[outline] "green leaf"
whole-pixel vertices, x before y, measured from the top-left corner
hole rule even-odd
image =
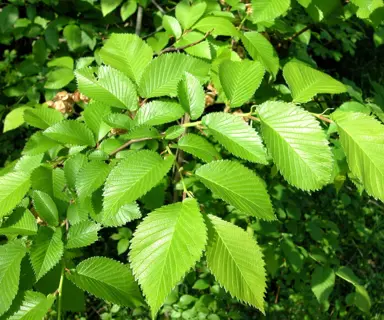
[[[296,61],[291,61],[286,64],[283,69],[283,75],[292,93],[293,100],[294,102],[303,103],[310,101],[315,96],[320,93],[339,94],[347,91],[345,85],[326,74],[310,67],[304,63],[294,60]]]
[[[10,320],[23,320],[42,319],[47,313],[52,306],[52,305],[56,298],[52,293],[46,296],[39,292],[26,291],[21,305],[18,311],[8,318]]]
[[[348,164],[351,171],[362,183],[368,194],[384,202],[384,125],[372,117],[362,113],[337,111],[332,114],[332,119],[337,123],[341,145],[346,155]]]
[[[262,134],[268,149],[271,154],[275,164],[283,176],[290,184],[303,190],[318,190],[330,182],[333,168],[333,164],[332,153],[327,141],[325,133],[320,126],[319,122],[308,112],[295,105],[282,102],[271,102],[263,103],[258,109],[258,114],[261,120]]]
[[[121,6],[120,13],[120,14],[122,21],[126,21],[129,17],[135,13],[137,9],[137,4],[136,0],[128,0]]]
[[[307,6],[306,10],[311,18],[317,23],[321,21],[331,15],[335,10],[341,11],[342,9],[341,2],[332,0],[312,0],[310,4]]]
[[[74,61],[72,57],[68,56],[64,56],[62,57],[56,58],[52,60],[47,62],[47,66],[50,68],[57,67],[67,68],[73,70],[74,66]]]
[[[174,161],[174,157],[169,157],[163,160],[161,156],[153,151],[146,150],[142,150],[132,154],[121,161],[118,165],[113,168],[106,181],[104,189],[104,197],[103,206],[105,214],[105,220],[116,214],[121,207],[134,201],[145,194],[151,189],[157,185],[170,169]]]
[[[279,64],[279,58],[274,48],[270,42],[261,34],[257,32],[246,32],[240,37],[249,55],[256,61],[260,61],[264,66],[273,76],[275,79],[280,67]]]
[[[198,203],[193,199],[187,199],[180,203],[176,203],[162,207],[150,213],[137,228],[131,243],[131,249],[129,258],[133,272],[141,287],[148,303],[151,309],[152,317],[154,318],[167,297],[172,290],[186,273],[191,269],[200,258],[203,252],[207,240],[206,229],[203,218],[199,210]]]
[[[104,162],[100,161],[91,161],[80,169],[78,172],[76,180],[76,189],[79,199],[83,199],[90,195],[100,187],[102,186],[110,171],[111,167]]]
[[[290,5],[290,0],[253,0],[252,3],[252,16],[251,16],[253,23],[269,22],[274,20],[285,13],[289,9]]]
[[[230,152],[236,156],[249,161],[258,163],[267,164],[266,152],[258,133],[244,121],[241,117],[226,113],[211,113],[203,117],[202,122],[209,130],[212,135],[216,139]]]
[[[63,116],[60,112],[55,109],[49,108],[39,108],[35,109],[29,109],[24,112],[24,120],[30,125],[36,127],[40,129],[46,129],[51,126],[63,120]]]
[[[31,174],[34,170],[35,169],[40,166],[44,156],[43,154],[38,154],[36,155],[25,155],[20,158],[17,162],[14,168],[14,170],[19,172],[23,172],[27,174]]]
[[[207,2],[201,2],[195,3],[191,5],[190,4],[188,0],[183,0],[185,1],[181,1],[176,5],[175,14],[177,19],[183,27],[184,29],[188,29],[194,25],[203,15],[207,6]]]
[[[231,107],[240,107],[251,98],[261,83],[265,72],[264,68],[260,62],[255,62],[247,60],[243,60],[239,62],[227,60],[220,64],[219,69],[219,78],[227,100],[227,104]]]
[[[120,239],[117,244],[117,249],[118,255],[120,255],[127,251],[129,246],[129,240],[127,239]]]
[[[165,132],[165,136],[164,138],[168,140],[173,140],[177,138],[185,132],[185,128],[183,126],[176,125],[169,127]]]
[[[9,214],[19,203],[30,188],[30,182],[29,175],[25,173],[21,172],[12,172],[0,177],[0,218]]]
[[[19,107],[13,110],[7,114],[4,120],[4,123],[3,132],[6,132],[17,128],[21,126],[24,122],[24,113],[27,109],[31,108],[26,106],[24,107]]]
[[[145,67],[152,61],[153,52],[150,46],[147,45],[141,38],[134,34],[112,34],[100,51],[100,55],[103,62],[122,72],[138,84]]]
[[[44,131],[44,135],[63,144],[76,145],[95,146],[95,140],[93,135],[91,131],[85,124],[78,121],[72,120],[64,120],[55,124],[48,128]]]
[[[64,166],[64,172],[68,187],[75,190],[75,186],[78,174],[81,169],[86,165],[88,161],[86,155],[80,153],[71,157],[67,160],[65,161]]]
[[[42,226],[39,229],[36,237],[30,249],[30,259],[37,281],[41,278],[59,262],[63,254],[64,246],[62,240],[62,231],[60,228],[54,229],[47,227]]]
[[[234,37],[239,36],[239,32],[238,31],[230,21],[225,18],[221,17],[209,16],[202,19],[195,24],[192,29],[195,29],[205,33],[210,32],[212,32],[212,35],[217,36],[230,36]]]
[[[195,31],[190,31],[189,33],[184,33],[178,41],[174,43],[174,47],[177,48],[189,45],[193,43],[200,42],[184,49],[184,51],[190,55],[200,58],[211,60],[212,58],[211,46],[209,40],[202,40],[205,36],[203,33]]]
[[[37,155],[45,152],[59,145],[58,144],[57,142],[43,135],[42,131],[38,131],[30,137],[25,146],[22,152],[23,155]]]
[[[110,131],[110,127],[102,120],[111,112],[110,107],[109,107],[99,102],[91,101],[84,110],[83,114],[84,120],[87,126],[91,129],[95,136],[97,141],[99,141]]]
[[[213,145],[204,138],[198,135],[190,133],[180,138],[178,142],[178,148],[186,152],[191,154],[200,159],[206,162],[222,159],[220,155]]]
[[[0,234],[5,235],[20,235],[24,236],[33,235],[37,233],[37,225],[36,220],[32,213],[27,209],[19,207],[21,208],[16,208],[9,218],[2,223],[0,227]]]
[[[6,5],[6,6],[2,8],[2,10],[0,14],[0,33],[6,34],[5,33],[12,30],[13,26],[18,19],[19,17],[19,13],[18,8],[12,5]]]
[[[233,296],[257,308],[264,313],[264,296],[266,289],[266,275],[261,250],[252,236],[240,228],[213,215],[209,215],[209,239],[206,254],[208,267],[211,271],[219,283]]]
[[[143,126],[138,126],[132,129],[129,133],[122,136],[123,138],[128,140],[146,138],[155,138],[153,139],[161,138],[161,135],[157,129],[153,127],[145,126],[147,125],[141,125]]]
[[[75,285],[97,297],[123,306],[135,307],[142,304],[142,298],[138,287],[128,266],[109,258],[101,257],[94,257],[83,261],[72,272],[66,275]]]
[[[328,296],[332,293],[335,282],[335,274],[332,268],[327,267],[317,266],[312,274],[311,283],[311,289],[315,295],[318,301],[321,305],[325,305],[328,301]]]
[[[163,16],[162,25],[165,30],[171,34],[173,34],[176,39],[178,39],[180,38],[182,34],[182,30],[180,25],[177,19],[171,16],[165,15]]]
[[[68,85],[75,77],[73,72],[72,69],[64,68],[58,68],[55,70],[53,70],[47,73],[47,79],[44,85],[44,88],[51,89],[60,89]]]
[[[134,126],[134,122],[131,118],[131,117],[126,114],[116,113],[111,113],[104,117],[104,122],[109,126],[113,128],[117,128],[129,130]]]
[[[164,96],[171,96],[173,97],[177,95],[177,85],[186,71],[197,77],[201,81],[207,77],[209,69],[209,64],[199,59],[180,53],[170,53],[168,54],[164,54],[154,59],[145,69],[140,81],[139,88],[140,95],[145,98],[148,98]]]
[[[69,249],[85,247],[90,245],[98,240],[98,232],[100,229],[100,225],[95,223],[91,221],[86,220],[71,226],[68,231],[66,248]]]
[[[26,253],[26,249],[20,240],[16,240],[0,246],[0,293],[1,291],[0,300],[0,315],[4,314],[8,309],[11,305],[13,300],[18,292],[20,275],[20,270],[21,262]]]
[[[120,5],[123,0],[101,0],[101,8],[103,16],[105,16],[112,12],[114,10]]]
[[[350,268],[345,266],[342,266],[337,270],[336,275],[338,276],[344,280],[354,285],[355,286],[360,285],[361,280],[358,278]]]
[[[239,210],[249,215],[266,220],[275,220],[272,207],[268,193],[264,185],[264,181],[260,178],[252,171],[244,166],[236,162],[228,160],[220,160],[211,162],[200,167],[195,174],[213,193]]]
[[[82,33],[80,28],[76,25],[71,24],[66,26],[65,26],[63,30],[63,35],[66,40],[70,51],[74,51],[78,49],[81,46],[82,42]]]
[[[141,125],[154,126],[163,124],[175,121],[179,119],[184,115],[185,111],[179,104],[174,102],[168,101],[162,101],[156,100],[145,104],[139,109],[136,115],[134,120],[136,125]]]
[[[130,110],[137,110],[137,95],[135,87],[131,80],[126,75],[119,71],[108,66],[101,66],[98,70],[98,78],[96,79],[94,75],[93,68],[89,67],[78,70],[75,71],[78,85],[80,92],[89,97],[110,106],[129,109]]]
[[[127,223],[137,219],[141,218],[141,214],[140,209],[137,203],[133,202],[133,203],[126,204],[121,207],[120,208],[117,212],[117,213],[113,215],[109,215],[108,217],[104,217],[102,212],[102,217],[101,221],[104,226],[106,226],[115,227],[124,225]]]
[[[190,114],[192,121],[200,117],[204,111],[205,107],[205,92],[198,79],[192,75],[187,72],[183,76],[181,80],[178,84],[177,90],[178,96],[180,103],[184,110]]]
[[[357,284],[356,289],[354,302],[357,307],[362,311],[368,314],[369,314],[370,309],[372,304],[368,293],[366,289],[362,286]]]

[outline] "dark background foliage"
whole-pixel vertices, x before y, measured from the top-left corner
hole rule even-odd
[[[196,188],[194,192],[203,202],[205,212],[213,212],[241,226],[256,237],[264,252],[268,274],[266,319],[384,319],[383,291],[384,287],[384,205],[364,195],[352,182],[346,183],[339,190],[332,186],[311,194],[301,192],[291,187],[277,175],[274,168],[266,168],[262,173],[267,182],[278,220],[272,223],[266,223],[244,216]],[[5,117],[10,111],[22,106],[43,103],[51,98],[60,90],[47,84],[53,69],[46,64],[56,58],[70,56],[79,64],[98,59],[98,49],[111,32],[135,33],[138,11],[132,4],[131,13],[123,22],[119,8],[103,17],[99,1],[87,0],[14,0],[0,2],[0,110],[3,127]],[[373,28],[354,16],[344,21],[330,19],[325,23],[315,23],[294,0],[292,8],[278,25],[264,31],[277,50],[281,60],[294,56],[317,66],[349,86],[349,94],[362,102],[374,102],[380,107],[384,107],[384,70],[384,47],[375,42]],[[263,318],[260,312],[241,304],[224,292],[201,261],[197,269],[189,273],[184,282],[175,289],[162,309],[160,317],[166,319],[199,319],[201,313],[209,315],[207,319],[254,319]],[[337,277],[326,306],[320,305],[311,289],[313,273],[316,267],[326,262],[332,267],[349,266],[366,287],[372,303],[369,315],[353,302],[354,289],[351,284]],[[80,300],[77,312],[67,313],[67,319],[148,319],[148,310],[143,308],[131,310],[106,303],[87,295],[84,308]],[[125,262],[127,249],[135,224],[131,224],[126,227],[102,230],[100,241],[86,249],[85,256],[107,255]],[[0,135],[0,166],[7,164],[18,158],[27,138],[33,133],[33,129],[22,126]],[[137,1],[144,7],[140,35],[146,39],[161,26],[161,15],[158,7],[149,1]],[[143,198],[145,208],[149,211],[171,201],[167,186],[162,185]],[[344,94],[334,99],[322,98],[313,103],[313,108],[321,112],[328,107],[336,107],[349,98]],[[284,95],[284,89],[277,84],[284,83],[281,74],[276,82],[275,92],[267,92],[266,84],[259,90],[261,102],[268,95]],[[310,26],[311,34],[310,40],[303,38],[304,34],[293,39],[289,38],[304,26]],[[176,1],[157,1],[161,9],[172,14]],[[62,86],[71,93],[76,89],[75,81],[71,79]],[[192,159],[188,166],[196,166]]]

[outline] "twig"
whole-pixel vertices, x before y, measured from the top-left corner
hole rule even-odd
[[[312,113],[312,115],[313,115],[319,119],[325,122],[329,123],[333,123],[333,121],[325,117],[324,115],[320,114]]]
[[[136,22],[136,26],[135,31],[136,35],[140,35],[142,23],[143,13],[143,9],[140,5],[138,8]]]
[[[165,27],[161,26],[159,27],[154,31],[146,35],[141,37],[143,39],[149,38],[150,37],[160,31],[164,29],[164,28]]]
[[[163,14],[165,14],[165,10],[154,0],[152,0],[152,4]]]
[[[307,26],[295,33],[293,35],[286,39],[286,40],[291,41],[293,40],[308,30],[312,28],[312,25],[310,24]]]
[[[134,139],[130,140],[121,146],[110,153],[111,156],[114,155],[120,151],[126,148],[130,145],[134,143],[144,141],[151,140],[154,138],[150,137],[146,137],[148,138],[144,138]]]
[[[277,304],[279,299],[280,289],[281,289],[280,285],[278,285],[277,292],[276,294],[274,303]]]
[[[165,53],[178,51],[187,49],[188,48],[196,45],[204,41],[213,31],[213,28],[212,30],[206,33],[203,38],[199,40],[194,42],[187,45],[182,46],[175,48],[177,47],[170,47],[163,50],[158,53],[158,55],[164,54]]]
[[[57,319],[60,320],[62,319],[62,314],[61,316],[62,310],[62,291],[64,276],[64,274],[65,266],[63,261],[62,265],[61,274],[59,284],[59,286],[57,290],[58,298],[58,306],[57,315]]]
[[[177,169],[174,176],[174,181],[175,185],[181,180],[182,180],[183,188],[183,193],[182,197],[183,201],[186,197],[187,193],[186,187],[184,183],[181,171],[182,164],[184,160],[184,154],[183,150],[177,149],[177,156],[175,164]],[[187,132],[187,130],[188,124],[190,120],[189,115],[185,115],[182,119],[182,125],[185,127],[184,132],[181,136],[182,138]],[[178,198],[178,190],[174,189],[173,200],[175,202],[177,202]]]

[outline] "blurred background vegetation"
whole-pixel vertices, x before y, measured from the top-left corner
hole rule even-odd
[[[279,177],[275,168],[257,168],[268,183],[278,221],[267,223],[247,217],[218,201],[197,187],[193,191],[203,203],[207,212],[213,212],[241,226],[254,235],[264,251],[268,275],[266,316],[239,303],[220,288],[203,263],[193,270],[169,297],[160,314],[162,319],[312,319],[384,319],[384,205],[366,196],[359,185],[346,181],[342,160],[339,172],[335,173],[336,185],[310,194],[293,189]],[[169,35],[161,26],[163,12],[172,15],[177,1],[91,0],[13,0],[0,2],[0,129],[5,132],[0,135],[0,167],[10,163],[19,156],[26,140],[34,131],[23,124],[22,110],[52,99],[63,88],[69,92],[77,90],[72,70],[100,62],[98,50],[112,32],[139,32],[157,52],[168,45]],[[322,98],[313,102],[312,108],[321,111],[338,106],[347,101],[375,109],[377,116],[384,120],[384,27],[380,27],[380,19],[369,24],[355,16],[356,8],[348,1],[340,2],[343,12],[331,12],[326,20],[318,21],[297,2],[292,0],[290,11],[271,25],[257,26],[275,47],[282,62],[293,56],[318,67],[347,85],[349,92],[333,100]],[[149,319],[148,309],[143,308],[132,310],[106,303],[89,295],[83,296],[73,288],[78,303],[67,306],[67,319]],[[103,229],[100,241],[87,249],[86,256],[107,255],[122,261],[127,261],[126,251],[135,226],[134,222],[126,227]],[[149,211],[171,201],[166,184],[161,184],[143,198],[144,208]],[[262,86],[256,97],[259,102],[276,97],[284,99],[288,91],[280,74],[273,87]],[[207,1],[211,7],[219,7],[239,20],[247,7],[240,1]],[[319,274],[320,266],[336,270],[341,266],[345,267],[345,273],[328,276]],[[49,276],[58,270],[53,270],[41,281],[40,290],[49,292]],[[321,297],[316,296],[316,284],[324,281],[326,287],[321,290]],[[216,45],[229,45],[228,39],[218,38]],[[187,166],[193,168],[196,164],[192,158]],[[139,30],[137,26],[141,14],[143,15]],[[235,48],[240,56],[243,48]],[[304,33],[291,37],[306,28]],[[205,52],[195,52],[199,57]]]

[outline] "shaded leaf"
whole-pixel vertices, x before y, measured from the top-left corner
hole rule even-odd
[[[78,265],[74,271],[66,275],[70,280],[80,288],[98,297],[119,305],[133,307],[135,307],[142,304],[142,298],[138,287],[128,266],[109,258],[101,257],[94,257],[83,261]]]
[[[178,142],[178,148],[186,152],[191,154],[200,159],[206,162],[222,159],[220,155],[213,145],[204,138],[198,135],[190,133],[180,138]]]
[[[55,231],[49,227],[43,226],[39,228],[38,233],[30,249],[30,258],[33,269],[37,280],[41,278],[59,262],[63,254],[64,246],[62,240],[62,230],[58,227]]]
[[[57,226],[59,223],[59,217],[58,210],[55,203],[52,199],[48,194],[41,191],[34,190],[32,195],[33,203],[35,209],[40,217],[50,225],[53,226]]]
[[[205,92],[198,79],[192,75],[186,72],[179,83],[177,88],[178,98],[183,109],[190,114],[191,119],[194,120],[200,117],[204,111],[205,105]]]

